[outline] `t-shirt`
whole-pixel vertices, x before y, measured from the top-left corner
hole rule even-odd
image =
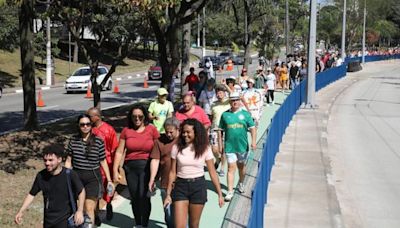
[[[176,113],[175,115],[178,120],[182,123],[185,120],[189,118],[192,118],[197,120],[203,124],[205,126],[210,126],[211,124],[210,120],[209,119],[204,110],[200,107],[196,105],[195,104],[195,109],[193,113],[190,115],[187,114],[185,110],[182,109],[177,112]]]
[[[161,178],[161,188],[167,188],[168,186],[169,177],[169,173],[171,166],[171,152],[173,145],[175,145],[177,141],[177,139],[171,141],[168,138],[165,134],[162,134],[158,140],[156,140],[152,151],[150,155],[150,158],[155,159],[159,159],[160,161],[159,166],[158,173],[156,177],[156,180],[160,178]]]
[[[206,161],[210,160],[214,158],[212,151],[209,146],[200,158],[195,159],[195,154],[194,149],[192,145],[190,145],[183,149],[181,153],[178,153],[178,148],[175,144],[172,148],[171,157],[176,160],[177,164],[177,177],[182,178],[195,178],[199,177],[204,176],[204,168]]]
[[[66,154],[71,157],[72,161],[72,167],[75,169],[91,170],[96,169],[100,167],[100,162],[106,158],[105,151],[104,143],[102,139],[96,136],[95,135],[93,146],[88,142],[83,141],[83,139],[78,135],[72,137],[68,145],[66,150]]]
[[[159,133],[153,125],[150,124],[145,127],[144,131],[140,132],[140,133],[132,129],[126,127],[121,131],[120,139],[124,139],[125,143],[126,153],[125,160],[147,160],[152,150],[154,145],[154,141],[159,138]]]
[[[44,223],[45,227],[51,226],[56,224],[61,221],[67,219],[71,215],[72,211],[69,196],[68,190],[66,168],[63,167],[61,172],[56,175],[51,175],[45,168],[37,174],[34,182],[29,193],[31,196],[36,196],[41,190],[43,194],[44,206]],[[70,174],[71,180],[71,188],[75,196],[75,197],[81,193],[83,186],[77,174],[72,169]]]
[[[254,89],[248,89],[243,93],[243,97],[250,111],[253,118],[258,119],[260,114],[263,98],[262,100],[262,95],[260,92],[253,88]]]
[[[212,124],[212,128],[219,128],[219,125],[222,114],[226,111],[230,109],[231,105],[230,107],[229,99],[225,99],[227,100],[221,102],[217,100],[217,101],[214,102],[211,109],[212,111],[212,119],[213,117]]]
[[[106,159],[108,164],[112,164],[113,158],[114,160],[114,155],[115,151],[118,146],[118,142],[115,130],[112,126],[105,122],[102,122],[102,125],[98,127],[93,127],[92,130],[93,134],[94,134],[103,140],[105,149]]]
[[[275,74],[271,73],[266,76],[266,81],[267,89],[270,90],[275,90],[275,83],[276,79]]]
[[[194,84],[195,86],[198,82],[199,84],[199,79],[197,75],[195,74],[189,74],[185,79],[185,83],[189,84],[188,85],[188,90],[190,91],[194,91]]]
[[[203,90],[200,95],[199,97],[199,101],[203,106],[203,108],[205,112],[207,115],[211,115],[211,106],[213,102],[217,99],[216,96],[215,90],[210,90],[212,91],[207,90]]]
[[[235,112],[233,112],[230,110],[223,113],[220,122],[220,128],[225,131],[225,153],[244,153],[248,151],[248,139],[247,132],[248,128],[254,127],[254,122],[249,112],[242,109]]]
[[[148,109],[149,113],[150,113],[154,116],[158,116],[158,120],[154,119],[153,122],[153,124],[157,129],[160,133],[165,133],[164,124],[166,118],[174,112],[174,108],[172,102],[168,101],[165,101],[162,105],[158,100],[154,100],[150,105]]]
[[[254,87],[254,88],[259,89],[263,89],[264,84],[265,80],[265,77],[263,73],[259,74],[256,74],[254,77],[255,82]]]

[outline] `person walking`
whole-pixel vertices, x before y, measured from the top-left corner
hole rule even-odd
[[[190,74],[186,76],[184,84],[181,86],[185,86],[188,85],[188,91],[194,91],[196,90],[194,88],[196,84],[200,82],[199,77],[193,72],[195,71],[194,67],[190,67]]]
[[[291,65],[289,72],[290,80],[290,89],[293,90],[299,83],[299,68],[297,67],[295,62],[292,62]]]
[[[287,64],[283,62],[279,70],[279,74],[280,84],[283,92],[289,88],[288,85],[288,69]]]
[[[189,216],[189,227],[194,228],[199,227],[200,219],[204,206],[207,201],[207,184],[204,175],[204,166],[207,166],[210,177],[218,195],[218,203],[221,208],[224,203],[221,188],[217,174],[214,167],[213,155],[209,145],[207,132],[202,123],[195,119],[185,119],[181,125],[180,130],[180,135],[177,144],[173,146],[171,153],[171,168],[169,176],[169,181],[167,191],[167,195],[164,201],[164,208],[173,203],[174,207],[175,228],[186,228]]]
[[[240,108],[240,95],[237,93],[231,93],[229,98],[231,107],[230,109],[222,114],[219,126],[224,132],[225,136],[224,148],[228,164],[228,172],[227,177],[228,191],[225,197],[225,201],[231,201],[234,194],[233,189],[235,172],[238,167],[239,171],[239,179],[238,190],[241,194],[245,192],[244,183],[246,167],[246,163],[249,153],[249,145],[247,133],[249,128],[251,135],[251,143],[250,145],[252,150],[256,150],[256,128],[250,113]]]
[[[61,166],[64,154],[64,147],[57,144],[52,144],[43,148],[43,155],[42,155],[45,168],[38,173],[37,174],[31,189],[25,198],[21,207],[15,217],[15,222],[17,225],[21,225],[25,211],[33,201],[36,195],[42,190],[43,196],[44,213],[43,226],[45,228],[67,228],[67,220],[72,214],[72,207],[70,201],[68,189],[67,175],[70,175],[72,190],[78,198],[77,209],[74,215],[74,221],[78,226],[84,222],[83,214],[85,197],[85,190],[81,181],[78,175],[75,171],[71,170],[70,174],[67,174],[67,169]],[[75,201],[77,199],[70,199]]]
[[[206,87],[208,79],[207,75],[204,71],[200,71],[202,72],[199,72],[199,83],[197,83],[194,87],[195,96],[196,100],[198,100],[201,93],[203,91],[207,88]]]
[[[212,125],[210,135],[210,144],[216,160],[215,164],[215,168],[218,169],[219,164],[221,164],[220,169],[218,173],[221,177],[225,176],[225,171],[224,166],[225,168],[226,158],[224,152],[223,137],[224,137],[223,133],[219,127],[219,124],[222,114],[226,111],[230,109],[229,99],[227,99],[226,94],[226,89],[224,85],[217,85],[215,89],[216,95],[217,100],[213,103],[211,108],[212,118]]]
[[[238,80],[238,84],[239,84],[242,90],[248,89],[247,88],[247,80],[249,77],[247,74],[247,69],[245,68],[243,68],[240,76]]]
[[[115,130],[113,127],[106,122],[102,120],[101,116],[101,112],[97,107],[93,107],[89,109],[86,114],[90,116],[90,120],[93,126],[92,130],[93,134],[102,139],[104,143],[106,159],[109,168],[111,178],[112,176],[112,170],[114,158],[115,151],[118,145],[118,142]],[[113,216],[113,211],[111,202],[113,197],[108,191],[104,191],[102,198],[106,203],[106,216],[107,220],[111,220]],[[107,180],[105,172],[101,167],[101,172],[103,183],[103,188],[107,190]],[[99,208],[103,208],[103,206],[99,201]]]
[[[192,118],[196,119],[203,124],[206,128],[207,129],[210,127],[211,123],[209,119],[209,118],[205,112],[200,106],[196,105],[195,104],[194,96],[191,94],[185,94],[183,98],[183,103],[182,108],[175,113],[176,118],[182,123],[185,119]]]
[[[128,126],[122,130],[118,147],[116,151],[114,165],[114,182],[120,182],[119,165],[125,152],[125,158],[123,168],[125,172],[126,179],[131,199],[131,205],[135,220],[136,226],[141,227],[147,227],[151,211],[151,202],[149,197],[147,197],[149,178],[150,180],[150,162],[149,157],[154,145],[154,141],[159,138],[159,134],[157,130],[153,125],[149,124],[149,120],[147,111],[142,105],[134,104],[127,114]]]
[[[151,160],[150,167],[150,179],[148,185],[150,192],[155,192],[155,182],[160,179],[160,187],[162,202],[164,202],[166,196],[169,179],[169,173],[171,166],[171,153],[172,147],[176,144],[179,137],[179,132],[180,122],[174,117],[170,117],[172,118],[167,118],[164,124],[165,131],[156,142],[150,155]],[[164,208],[164,216],[166,224],[168,228],[174,228],[173,208],[171,204],[168,207]]]
[[[216,96],[214,88],[215,86],[215,80],[213,79],[209,79],[207,82],[207,89],[202,91],[199,97],[198,102],[199,104],[203,109],[208,116],[211,121],[211,107],[212,103],[216,100]]]
[[[274,93],[276,85],[276,78],[274,72],[273,74],[271,68],[267,68],[266,83],[267,92],[266,95],[267,101],[267,105],[271,104],[270,103],[274,104]]]
[[[84,186],[86,193],[84,204],[85,211],[93,222],[95,221],[95,211],[98,205],[98,201],[101,197],[103,192],[102,183],[103,183],[101,174],[100,167],[104,170],[107,182],[107,188],[110,188],[112,193],[114,192],[114,185],[113,185],[106,157],[104,143],[102,139],[94,134],[92,130],[92,124],[90,120],[90,116],[86,114],[78,116],[77,122],[78,128],[78,133],[71,138],[66,149],[67,158],[65,162],[65,167],[74,169],[77,173]]]
[[[166,119],[167,118],[172,116],[174,111],[174,108],[172,102],[167,100],[168,91],[164,88],[159,88],[157,91],[157,99],[151,103],[150,104],[148,110],[149,120],[153,120],[153,125],[156,127],[160,134],[166,133],[165,132],[165,130],[163,126]]]
[[[254,79],[250,78],[247,81],[248,87],[243,93],[243,98],[246,103],[246,106],[245,106],[250,113],[256,126],[258,126],[258,123],[261,116],[261,113],[263,105],[263,94],[254,88],[255,83]]]

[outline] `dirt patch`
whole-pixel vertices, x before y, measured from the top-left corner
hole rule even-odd
[[[54,142],[66,145],[70,137],[77,132],[76,123],[76,118],[70,118],[41,127],[41,131],[35,131],[31,132],[23,131],[16,132],[0,136],[0,179],[5,183],[0,186],[0,194],[1,198],[0,205],[0,227],[16,227],[13,221],[16,213],[22,204],[24,198],[29,191],[34,180],[35,174],[44,168],[41,158],[42,149],[47,145]],[[22,227],[32,227],[30,228],[42,227],[43,205],[43,199],[40,192],[30,207],[25,213]],[[126,115],[131,106],[124,106],[119,108],[108,110],[103,112],[104,120],[113,126],[118,133],[125,127],[127,122]]]

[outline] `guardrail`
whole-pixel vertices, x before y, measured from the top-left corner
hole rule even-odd
[[[307,81],[303,80],[289,95],[274,115],[267,130],[267,135],[262,154],[258,164],[258,172],[256,181],[252,193],[252,204],[247,227],[254,228],[263,227],[264,223],[264,207],[267,202],[267,191],[273,164],[274,165],[276,153],[279,151],[279,147],[286,129],[293,116],[297,111],[301,104],[305,101],[306,95],[306,85]],[[345,76],[347,72],[347,64],[352,61],[356,61],[362,58],[352,58],[350,59],[346,59],[345,64],[338,67],[332,68],[316,75],[316,92],[333,82]],[[368,62],[386,60],[397,58],[400,58],[400,54],[398,55],[370,56],[366,56],[365,61]]]

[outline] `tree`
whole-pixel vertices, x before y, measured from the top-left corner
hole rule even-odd
[[[136,31],[142,28],[139,23],[137,27],[128,27],[130,23],[141,21],[139,17],[134,17],[134,14],[130,14],[131,8],[123,1],[114,1],[110,2],[96,1],[71,1],[66,6],[62,0],[54,1],[52,8],[54,17],[66,24],[74,39],[82,53],[91,71],[91,82],[94,98],[94,106],[100,108],[100,98],[101,91],[110,76],[114,73],[116,68],[128,54],[132,44],[136,37]],[[111,66],[108,73],[99,86],[96,81],[98,74],[97,70],[101,60],[107,58],[111,58]],[[82,38],[82,32],[86,29],[93,35],[93,39],[86,39]],[[117,46],[117,52],[112,50],[109,45]],[[81,28],[79,31],[77,28]]]
[[[318,31],[318,39],[320,39],[325,40],[328,47],[330,47],[332,41],[336,44],[340,44],[341,34],[341,23],[337,22],[341,20],[341,16],[340,11],[337,7],[332,5],[328,5],[320,9],[319,13],[317,27],[318,25],[317,33]]]
[[[192,21],[195,17],[206,4],[207,0],[180,1],[178,0],[150,1],[131,0],[131,4],[139,7],[140,11],[144,13],[145,17],[148,19],[157,40],[158,46],[158,57],[162,70],[162,76],[161,87],[170,88],[171,83],[174,72],[177,70],[180,62],[179,35],[179,31],[182,26]]]
[[[21,63],[22,82],[23,86],[24,112],[24,130],[35,130],[38,128],[38,124],[36,108],[35,80],[34,55],[34,50],[31,42],[33,39],[33,30],[34,8],[34,0],[22,0],[19,13],[19,21],[20,41]]]
[[[0,3],[0,39],[0,49],[12,52],[15,49],[19,46],[18,21],[18,7],[14,4],[10,3],[2,5],[1,1]]]

